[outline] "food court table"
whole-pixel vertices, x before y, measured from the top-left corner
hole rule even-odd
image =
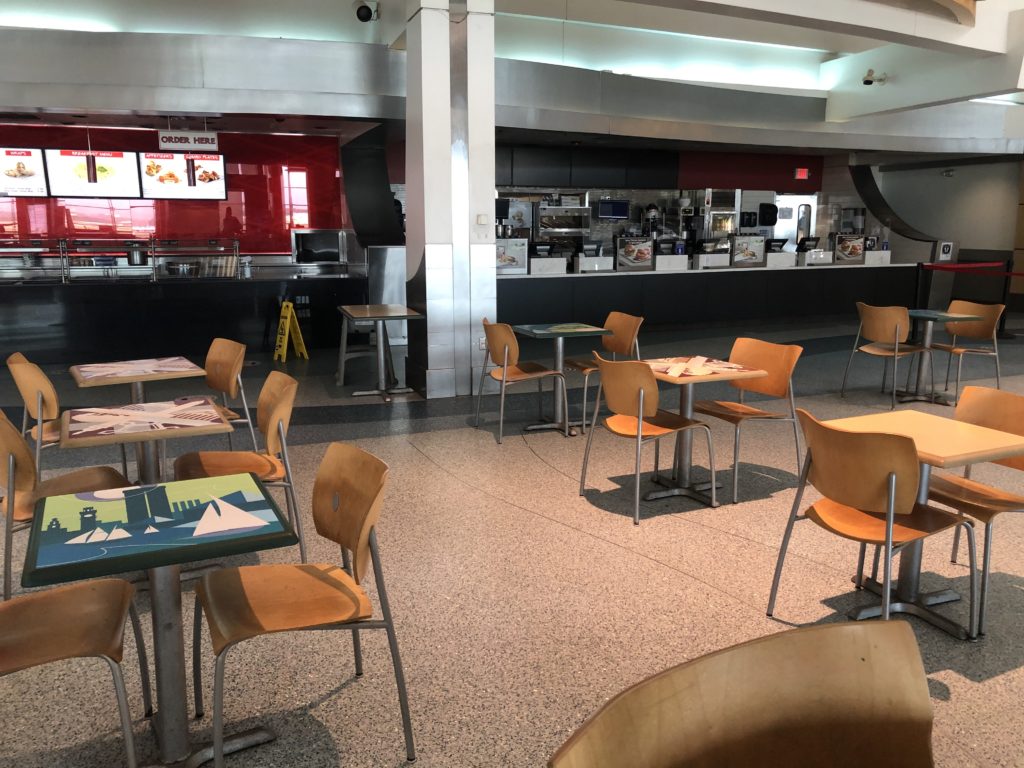
[[[907,436],[914,440],[920,462],[920,480],[917,502],[924,504],[928,499],[928,490],[932,467],[955,468],[1024,454],[1024,437],[987,428],[928,413],[912,410],[902,410],[826,421],[827,425],[855,432],[881,432]],[[959,595],[952,590],[923,594],[919,592],[923,542],[919,540],[901,549],[898,581],[890,608],[892,612],[914,615],[962,639],[968,639],[967,629],[931,610],[931,606],[959,599]],[[868,606],[853,613],[855,620],[880,616],[881,606]],[[877,592],[881,585],[865,579]]]
[[[914,391],[897,391],[899,402],[923,401],[946,405],[953,405],[952,400],[945,396],[937,394],[934,389],[934,379],[930,381],[930,392],[926,391],[924,386],[926,365],[932,371],[932,350],[934,327],[935,322],[950,322],[973,321],[984,319],[979,316],[974,315],[951,313],[941,310],[921,309],[913,309],[908,311],[911,319],[924,321],[922,344],[924,349],[921,353],[918,363],[918,370]]]
[[[131,388],[131,402],[136,403],[145,402],[144,382],[205,376],[205,369],[180,356],[170,357],[103,363],[87,364],[71,366],[69,371],[78,387],[91,387],[129,384]]]
[[[394,368],[386,326],[386,321],[418,320],[425,319],[424,315],[403,305],[383,304],[381,305],[342,305],[337,308],[342,315],[342,324],[336,380],[338,387],[344,384],[346,360],[349,355],[347,347],[347,340],[350,323],[363,322],[373,322],[375,326],[376,340],[377,376],[377,389],[352,392],[353,396],[381,395],[385,402],[390,402],[390,394],[412,392],[408,387],[397,387],[397,380],[394,376]]]
[[[612,331],[606,328],[580,323],[557,323],[555,324],[533,324],[512,326],[515,333],[532,338],[553,340],[554,370],[564,373],[564,340],[568,337],[593,337],[611,335]],[[528,431],[551,429],[563,429],[565,420],[569,417],[563,413],[558,387],[553,388],[554,407],[554,416],[552,422],[543,422],[525,427]],[[583,422],[569,423],[569,427],[578,425]],[[586,416],[586,404],[584,403],[583,415]],[[575,435],[575,429],[569,433]]]
[[[650,365],[657,380],[678,385],[680,393],[679,414],[688,419],[693,419],[693,388],[695,384],[767,377],[767,372],[759,369],[751,369],[737,364],[710,358],[691,356],[653,359],[644,360]],[[644,496],[647,501],[676,496],[685,496],[711,506],[711,498],[702,492],[711,485],[691,483],[692,445],[692,430],[684,430],[677,436],[673,472],[670,482],[658,476],[655,481],[668,487],[664,490],[652,491]]]
[[[180,582],[180,564],[294,545],[298,539],[263,484],[251,473],[43,498],[36,505],[21,584],[34,587],[147,569],[151,589],[158,708],[152,720],[162,764],[179,764],[192,768],[212,759],[212,745],[193,750],[189,740]],[[225,753],[271,741],[275,734],[259,727],[225,739]]]

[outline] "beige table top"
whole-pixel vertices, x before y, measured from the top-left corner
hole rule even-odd
[[[91,387],[205,376],[205,369],[180,356],[104,363],[88,364],[71,366],[69,370],[78,387]]]
[[[403,305],[391,304],[383,304],[379,305],[343,305],[338,307],[339,311],[353,320],[362,321],[375,320],[416,319],[425,317],[420,313]]]
[[[946,468],[996,460],[1024,453],[1024,437],[987,428],[916,410],[901,410],[832,420],[825,422],[830,426],[856,432],[880,432],[904,435],[914,439],[920,460],[929,465]]]
[[[758,378],[767,376],[767,372],[759,369],[750,369],[745,367],[707,357],[705,366],[714,370],[709,373],[672,375],[668,370],[680,364],[685,364],[692,360],[694,356],[648,359],[643,361],[650,365],[657,380],[680,385],[716,381],[723,381]]]
[[[229,432],[233,429],[216,408],[208,397],[185,397],[173,401],[131,404],[122,406],[69,409],[62,416],[60,446],[66,448],[83,447],[188,437]]]

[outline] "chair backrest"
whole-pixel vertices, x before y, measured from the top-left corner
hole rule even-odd
[[[279,371],[271,371],[262,387],[257,404],[257,427],[263,436],[268,454],[275,455],[281,451],[281,444],[277,425],[283,422],[285,434],[287,433],[298,385],[295,379]]]
[[[30,417],[37,421],[52,420],[59,416],[59,400],[55,387],[39,366],[29,361],[20,353],[15,353],[7,358],[7,364]],[[42,415],[38,414],[37,397],[42,392]]]
[[[231,398],[236,398],[238,394],[238,377],[243,367],[246,350],[246,345],[230,340],[222,338],[215,338],[210,345],[205,361],[206,383],[213,391],[225,393]]]
[[[598,363],[606,406],[612,413],[638,418],[639,414],[639,392],[643,389],[644,395],[643,417],[652,417],[657,413],[659,400],[658,386],[652,370],[647,363],[639,361],[611,361],[603,359],[595,352],[594,357]]]
[[[870,341],[891,344],[895,341],[903,343],[907,340],[910,328],[910,321],[908,308],[899,306],[879,307],[869,305],[862,302],[857,302],[857,308],[861,323],[861,336]]]
[[[317,532],[350,551],[353,557],[353,573],[357,582],[361,582],[370,561],[369,536],[379,517],[383,498],[383,492],[389,470],[387,464],[375,456],[351,444],[335,442],[329,445],[316,475],[312,497],[312,512]]]
[[[485,317],[482,321],[490,357],[493,364],[499,366],[504,365],[505,357],[505,348],[508,347],[508,365],[513,366],[519,363],[519,347],[515,334],[510,325],[502,323],[490,323]]]
[[[612,353],[629,357],[633,355],[639,329],[645,318],[614,311],[608,315],[604,324],[605,329],[612,331],[611,336],[602,336],[601,341],[604,348]]]
[[[887,509],[889,473],[896,473],[896,490],[894,508],[896,514],[908,514],[913,511],[919,487],[919,462],[914,439],[905,436],[883,433],[853,432],[830,426],[818,421],[806,410],[796,409],[812,461],[808,481],[826,497],[836,502],[869,512],[885,514]]]
[[[25,493],[30,493],[35,489],[37,481],[35,463],[33,453],[25,439],[16,426],[0,411],[0,485],[4,486],[6,492],[10,493],[11,489],[6,487],[8,480],[8,464],[12,453],[15,461],[14,491],[16,496]]]
[[[756,338],[736,338],[728,360],[746,367],[767,371],[768,376],[759,378],[738,380],[730,382],[736,388],[779,398],[787,397],[790,389],[792,373],[804,349],[799,345],[783,345],[762,341]]]
[[[573,734],[548,762],[549,768],[711,768],[715,766],[787,765],[861,768],[867,765],[933,766],[931,736],[933,717],[925,672],[913,631],[906,621],[887,621],[812,626],[774,634],[706,655],[656,674],[615,696]]]
[[[996,389],[976,386],[968,386],[963,389],[955,411],[955,420],[1001,431],[1024,436],[1024,396]],[[992,462],[1020,470],[1024,470],[1024,456],[1016,456]]]
[[[991,340],[995,334],[997,326],[1005,308],[1005,304],[983,304],[962,300],[952,300],[948,308],[948,312],[956,314],[966,314],[980,316],[982,320],[972,321],[949,322],[944,325],[948,334],[966,338]]]

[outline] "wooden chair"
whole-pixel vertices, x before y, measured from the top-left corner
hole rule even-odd
[[[640,361],[607,361],[594,352],[594,357],[599,368],[601,380],[595,405],[592,426],[596,423],[602,392],[611,415],[603,421],[605,428],[614,435],[635,440],[634,524],[639,525],[641,452],[643,444],[654,441],[655,447],[655,464],[654,477],[658,476],[660,439],[689,429],[702,429],[706,432],[711,478],[710,494],[712,506],[716,506],[714,455],[710,428],[704,423],[658,408],[659,394],[657,382],[649,365]],[[581,473],[580,496],[584,495],[586,476],[594,429],[588,436]]]
[[[476,410],[475,427],[479,428],[483,386],[486,374],[499,383],[500,387],[498,444],[502,443],[505,394],[507,385],[536,380],[538,384],[539,412],[543,417],[543,379],[550,377],[557,378],[562,391],[565,436],[568,436],[568,417],[566,387],[563,372],[547,368],[535,362],[520,362],[519,357],[519,347],[515,334],[510,325],[502,323],[490,323],[485,317],[482,321],[486,339],[485,364],[481,367]],[[496,366],[487,372],[487,361]]]
[[[7,358],[7,365],[23,401],[23,414],[21,432],[31,437],[34,445],[35,466],[38,472],[41,465],[41,451],[43,447],[52,447],[59,444],[61,428],[59,399],[55,387],[39,366],[30,362],[22,353],[14,353]],[[30,428],[29,424],[30,418],[35,422]]]
[[[99,657],[108,663],[113,679],[128,767],[135,768],[137,764],[130,713],[121,665],[123,654],[123,630],[135,590],[130,584],[120,579],[98,579],[22,595],[0,605],[0,677],[23,670],[56,662],[85,657]],[[44,730],[39,734],[41,746],[49,734]],[[38,721],[47,725],[53,725],[44,717]]]
[[[841,396],[845,398],[845,389],[850,368],[854,357],[857,352],[883,358],[882,392],[885,390],[885,379],[888,362],[891,358],[893,364],[892,395],[891,409],[895,409],[896,399],[897,365],[900,358],[921,353],[924,348],[918,345],[906,344],[910,329],[910,320],[907,308],[898,306],[886,307],[877,307],[857,302],[860,325],[843,378]],[[862,337],[870,342],[861,346],[860,341]],[[932,384],[934,390],[934,374],[932,370]]]
[[[933,343],[932,348],[946,351],[949,355],[944,389],[948,390],[949,379],[952,360],[955,356],[958,361],[954,397],[954,401],[958,400],[963,359],[968,355],[988,356],[994,358],[995,364],[997,389],[1001,387],[997,332],[1000,319],[1005,309],[1004,304],[982,304],[961,300],[953,300],[948,307],[948,312],[956,314],[966,314],[980,316],[982,320],[945,323],[945,329],[952,339],[949,343]],[[966,346],[957,343],[959,339],[964,339],[991,342],[991,347]]]
[[[813,626],[774,634],[718,651],[660,672],[616,695],[574,733],[548,761],[549,768],[745,768],[749,766],[829,766],[833,768],[859,768],[869,765],[921,768],[933,766],[931,743],[933,716],[926,675],[914,634],[907,621],[884,623],[850,623]]]
[[[197,713],[202,714],[201,649],[202,614],[206,616],[216,659],[215,670],[213,727],[215,768],[223,767],[223,699],[226,655],[232,647],[251,638],[279,632],[309,630],[344,630],[352,632],[357,677],[362,675],[360,630],[379,629],[386,630],[396,678],[408,760],[413,761],[416,756],[404,674],[383,575],[376,533],[389,468],[382,460],[352,445],[332,442],[322,460],[313,486],[312,511],[317,533],[341,546],[342,564],[266,565],[226,568],[206,574],[197,589],[193,668]],[[371,562],[382,618],[372,619],[373,608],[362,586]]]
[[[288,516],[297,533],[302,562],[306,562],[306,548],[302,533],[302,523],[296,502],[286,436],[298,385],[295,379],[279,371],[271,371],[262,387],[257,404],[257,427],[263,438],[266,447],[264,451],[209,451],[191,452],[178,457],[174,464],[175,480],[182,480],[253,472],[268,487],[284,488]]]
[[[767,371],[768,377],[732,381],[728,382],[739,391],[739,402],[725,401],[699,401],[693,405],[695,412],[721,419],[734,425],[734,445],[732,502],[736,503],[738,495],[738,475],[741,427],[749,421],[770,423],[789,422],[792,426],[795,439],[798,475],[800,470],[801,460],[799,432],[792,389],[792,373],[804,348],[796,345],[781,345],[750,338],[739,338],[735,341],[728,360],[746,367]],[[761,409],[743,403],[746,390],[774,398],[788,399],[788,413],[780,413]]]
[[[246,345],[223,338],[215,338],[210,345],[204,364],[207,386],[221,395],[223,404],[216,406],[226,420],[236,424],[247,424],[252,442],[253,451],[258,451],[258,445],[242,382],[241,372],[244,364]],[[242,405],[241,415],[230,409],[229,402],[239,397]],[[233,448],[232,433],[228,433],[229,448]]]
[[[982,579],[978,626],[979,633],[984,634],[984,629],[991,563],[991,551],[994,523],[997,516],[1005,512],[1024,512],[1024,497],[975,481],[970,479],[970,464],[965,469],[963,477],[943,472],[933,472],[929,488],[929,499],[984,523],[984,549],[982,563]],[[1024,436],[1024,396],[976,386],[967,386],[956,406],[955,420]],[[1024,471],[1024,457],[1019,456],[995,461],[994,463]],[[953,544],[952,561],[956,563],[959,541],[959,528]]]
[[[919,459],[913,438],[894,434],[850,432],[821,423],[805,410],[797,409],[807,448],[798,486],[781,545],[771,589],[767,612],[770,618],[773,614],[784,561],[795,521],[807,518],[832,534],[860,543],[856,581],[857,588],[861,588],[864,557],[868,544],[883,548],[882,619],[889,619],[892,585],[892,557],[906,545],[961,525],[967,533],[971,561],[970,578],[971,602],[969,636],[975,638],[977,626],[977,586],[974,536],[971,522],[941,509],[916,502],[920,479]],[[824,497],[805,508],[802,517],[798,517],[804,491],[809,483]]]
[[[618,355],[639,360],[640,355],[637,337],[644,318],[615,311],[609,313],[603,327],[613,333],[609,336],[601,336],[602,347],[611,353],[611,359],[616,360]],[[564,360],[564,367],[581,371],[584,377],[584,383],[582,397],[582,431],[586,433],[587,398],[589,379],[598,369],[592,357],[588,358],[572,358]]]

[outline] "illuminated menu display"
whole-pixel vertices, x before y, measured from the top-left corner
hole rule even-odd
[[[224,161],[222,154],[196,153],[140,152],[139,160],[141,168],[142,196],[148,199],[223,200],[227,198]]]
[[[42,149],[0,148],[0,196],[17,197],[44,197],[48,195]]]
[[[137,153],[114,151],[46,149],[45,154],[51,196],[59,197],[136,198],[141,196]]]

